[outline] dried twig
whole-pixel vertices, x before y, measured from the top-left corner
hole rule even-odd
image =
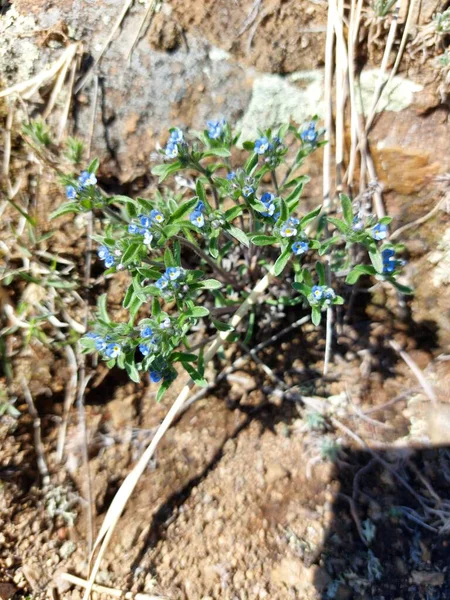
[[[78,367],[75,354],[71,346],[67,344],[64,348],[71,375],[66,387],[62,418],[58,434],[57,449],[56,453],[58,462],[61,462],[63,458],[65,440],[70,410],[76,398]]]
[[[127,592],[97,584],[93,584],[92,591],[108,595],[117,598],[127,600],[168,600],[168,598],[164,596],[155,595],[143,593],[139,593]],[[63,573],[59,576],[64,580],[84,588],[88,588],[88,581],[79,577],[73,575],[69,573]]]
[[[42,442],[41,431],[41,421],[37,411],[27,382],[24,376],[22,376],[20,381],[29,412],[33,419],[34,438],[37,466],[42,479],[43,487],[46,487],[50,482],[49,472],[45,458],[44,450]]]
[[[409,355],[408,353],[401,349],[400,345],[394,340],[390,340],[389,343],[392,348],[396,351],[412,371],[427,396],[433,404],[437,404],[438,400],[431,386],[425,377],[421,370]]]

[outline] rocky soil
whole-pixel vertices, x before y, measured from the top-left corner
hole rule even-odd
[[[338,313],[338,332],[330,377],[322,378],[323,334],[308,326],[283,337],[260,356],[277,374],[306,398],[326,398],[327,412],[376,450],[384,465],[334,422],[318,420],[316,412],[296,398],[279,398],[270,381],[253,360],[187,411],[167,435],[129,503],[97,580],[102,585],[179,600],[338,599],[443,599],[450,597],[448,523],[442,521],[450,475],[448,399],[450,327],[450,231],[448,182],[435,179],[450,172],[448,107],[432,49],[407,51],[400,70],[387,91],[371,135],[371,150],[394,230],[424,217],[440,201],[440,207],[428,221],[405,229],[405,283],[415,288],[415,297],[402,303],[395,293],[379,288],[370,296],[361,293],[349,323]],[[245,138],[254,136],[258,127],[274,126],[290,118],[299,123],[315,114],[323,115],[323,64],[327,3],[295,0],[163,2],[134,45],[146,7],[140,1],[131,6],[99,63],[73,99],[66,132],[84,138],[101,161],[100,183],[110,191],[145,195],[153,184],[149,171],[158,143],[164,144],[169,126],[201,128],[208,117],[224,116],[239,125]],[[14,341],[14,380],[8,383],[8,393],[18,396],[19,418],[0,416],[0,598],[82,598],[81,591],[62,579],[64,570],[83,577],[87,574],[86,475],[76,411],[70,416],[65,461],[59,465],[54,451],[69,372],[64,352],[33,343],[22,348],[18,334]],[[79,72],[85,74],[98,59],[123,6],[116,0],[65,0],[61,2],[13,0],[2,5],[0,20],[0,88],[26,80],[57,60],[67,45],[78,42]],[[181,384],[160,404],[154,403],[155,386],[130,384],[122,375],[98,366],[86,392],[89,462],[97,530],[117,489],[150,440]],[[17,137],[11,162],[16,170],[30,169],[30,183],[38,177],[40,193],[34,201],[39,233],[55,230],[47,216],[63,199],[50,171],[27,164]],[[39,247],[74,261],[73,278],[82,280],[86,244],[84,220],[60,219],[55,235]],[[51,471],[51,486],[43,489],[36,464],[33,424],[19,383],[26,377],[41,419],[45,455]],[[433,386],[439,403],[433,409],[413,374],[389,345],[391,338],[402,344]],[[386,31],[365,51],[362,89],[369,99],[374,88]],[[119,314],[126,275],[106,284],[94,262],[91,297],[109,287],[112,314]],[[313,178],[304,199],[310,207],[321,199],[321,156],[309,165]],[[45,84],[26,102],[31,115],[41,114],[51,92]],[[414,34],[419,33],[443,3],[422,1]],[[24,293],[40,293],[26,285],[1,288],[1,302],[19,303]],[[16,215],[7,210],[2,226],[3,243],[8,244]],[[292,308],[281,322],[274,322],[271,334],[301,316]],[[255,344],[269,334],[261,328],[255,335]],[[231,347],[226,358],[232,361],[240,351]],[[0,100],[0,117],[6,116],[7,104]],[[81,321],[76,304],[67,310]],[[60,96],[58,110],[68,98]]]

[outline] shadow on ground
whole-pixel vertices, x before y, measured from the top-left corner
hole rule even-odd
[[[326,533],[324,544],[317,561],[322,568],[315,581],[318,597],[324,600],[442,600],[450,598],[450,538],[448,534],[450,523],[450,502],[448,498],[450,479],[450,446],[429,448],[395,448],[374,453],[344,449],[336,464],[336,478],[340,485],[332,507],[333,519]],[[330,577],[322,577],[325,571]]]

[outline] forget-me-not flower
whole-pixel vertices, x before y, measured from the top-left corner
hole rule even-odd
[[[95,174],[94,173],[90,173],[87,171],[83,171],[78,178],[78,183],[80,184],[80,188],[83,188],[87,186],[91,186],[96,184],[97,183],[97,179]]]
[[[117,358],[121,352],[122,349],[120,345],[115,343],[111,343],[106,346],[105,353],[109,358]]]
[[[150,371],[149,374],[150,379],[152,383],[158,383],[160,382],[162,378],[162,374],[160,372],[156,371]]]
[[[210,139],[219,139],[223,134],[226,123],[225,118],[217,121],[207,121],[208,130],[207,134]]]
[[[77,191],[75,187],[71,185],[67,185],[69,186],[66,186],[66,195],[67,199],[71,200],[76,199],[77,195]]]
[[[388,229],[386,225],[384,224],[378,223],[373,226],[371,231],[373,239],[378,240],[382,240],[386,238],[387,236]]]
[[[300,133],[300,137],[304,143],[315,144],[317,141],[319,133],[318,132],[316,128],[316,124],[315,121],[311,121],[307,127]]]
[[[297,256],[301,255],[307,252],[309,248],[309,246],[308,242],[302,241],[298,241],[293,243],[292,248],[292,252]]]
[[[267,137],[261,137],[255,141],[254,148],[255,153],[259,154],[260,155],[264,154],[270,149],[271,145]]]
[[[150,220],[159,224],[163,223],[165,219],[163,214],[159,211],[157,209],[153,209],[150,214]]]

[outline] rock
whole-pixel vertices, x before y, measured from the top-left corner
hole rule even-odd
[[[441,586],[444,582],[445,574],[440,572],[414,571],[411,574],[411,579],[412,583],[419,585]]]
[[[0,583],[0,600],[8,600],[12,599],[15,594],[17,590],[17,589],[14,584],[8,583]]]
[[[272,462],[274,463],[270,463],[266,466],[265,479],[267,485],[270,485],[274,483],[283,479],[289,475],[289,473],[281,464],[277,462]]]

